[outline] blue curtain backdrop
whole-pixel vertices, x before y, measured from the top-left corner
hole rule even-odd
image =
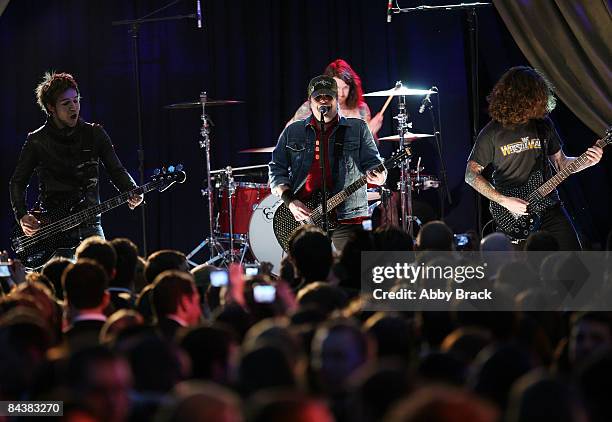
[[[237,154],[243,148],[273,146],[286,121],[305,98],[305,88],[310,78],[322,72],[327,63],[336,58],[345,58],[362,77],[365,92],[391,88],[398,79],[412,87],[427,88],[433,85],[439,87],[444,152],[454,204],[447,211],[446,220],[457,233],[476,228],[475,194],[463,181],[466,158],[471,148],[471,125],[469,71],[465,12],[435,12],[395,15],[391,24],[386,23],[386,1],[358,0],[232,1],[202,0],[204,29],[198,30],[194,19],[146,24],[140,28],[140,51],[146,173],[163,164],[184,163],[189,180],[166,193],[146,196],[149,250],[170,247],[188,251],[207,235],[207,206],[200,193],[205,175],[204,155],[198,146],[200,122],[199,110],[163,110],[165,104],[195,100],[204,89],[212,99],[243,99],[246,104],[208,109],[215,126],[212,135],[212,168],[265,164],[269,155]],[[130,34],[127,27],[113,27],[111,21],[137,18],[165,5],[166,1],[13,0],[0,18],[0,151],[0,249],[8,248],[8,234],[13,222],[7,186],[26,134],[44,123],[44,116],[35,104],[33,89],[46,70],[70,71],[78,79],[83,98],[82,115],[86,120],[102,123],[111,136],[119,156],[136,180],[138,175],[136,117]],[[485,97],[494,82],[508,67],[527,63],[492,6],[478,10],[479,23],[480,127],[487,122]],[[573,177],[567,188],[580,227],[596,242],[609,231],[610,160],[605,157],[603,165]],[[569,154],[579,154],[597,138],[561,104],[553,114]],[[107,237],[125,236],[141,242],[139,214],[122,207],[102,217]],[[414,155],[421,156],[427,172],[437,174],[439,165],[431,140],[415,142]],[[417,114],[420,98],[408,99],[415,132],[433,132],[428,116]],[[182,1],[159,16],[194,13],[195,1]],[[381,136],[393,134],[392,108],[386,114]],[[110,184],[103,180],[101,192],[104,199],[116,194]],[[373,114],[379,110],[385,98],[367,99]],[[436,192],[427,192],[424,198],[436,207]],[[396,145],[383,144],[380,151],[387,157]],[[419,1],[401,1],[401,7],[417,6]]]

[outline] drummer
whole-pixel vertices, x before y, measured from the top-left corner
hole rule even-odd
[[[370,130],[375,138],[382,125],[383,119],[383,114],[379,113],[372,117],[368,106],[363,99],[363,91],[360,77],[344,59],[336,59],[327,66],[324,72],[324,75],[333,77],[337,84],[338,88],[338,103],[341,114],[345,117],[361,118],[366,121]],[[312,112],[308,101],[305,101],[298,109],[292,118],[287,122],[286,126],[298,120],[302,120],[309,116]]]

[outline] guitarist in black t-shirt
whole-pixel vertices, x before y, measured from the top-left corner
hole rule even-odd
[[[465,181],[480,193],[492,201],[491,209],[498,226],[509,235],[517,239],[524,239],[529,232],[538,229],[550,232],[558,241],[562,250],[579,250],[580,246],[574,231],[554,189],[537,197],[532,194],[555,173],[567,168],[576,172],[598,163],[604,151],[597,144],[590,148],[572,165],[577,157],[567,157],[562,150],[558,134],[548,115],[555,105],[551,85],[542,74],[532,68],[520,66],[509,69],[496,84],[488,97],[491,120],[480,132],[468,159]],[[492,184],[480,174],[489,163],[493,166]],[[528,216],[524,224],[513,224],[523,216]]]

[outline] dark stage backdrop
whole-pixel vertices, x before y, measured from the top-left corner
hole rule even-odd
[[[243,148],[273,146],[286,121],[305,98],[305,88],[310,78],[322,72],[327,63],[338,57],[346,59],[362,77],[365,92],[391,88],[398,79],[412,87],[427,88],[433,85],[439,87],[444,154],[454,203],[447,211],[446,220],[457,233],[476,227],[475,193],[463,182],[465,162],[471,147],[469,81],[465,12],[430,12],[394,16],[391,25],[386,23],[386,0],[329,1],[202,0],[204,28],[198,31],[194,20],[153,23],[141,26],[140,51],[146,173],[163,164],[184,163],[189,181],[163,194],[152,193],[146,197],[149,251],[167,247],[189,251],[207,235],[207,207],[200,193],[205,175],[204,156],[198,145],[200,122],[198,110],[169,111],[161,108],[166,104],[197,99],[203,89],[211,98],[244,100],[246,104],[208,109],[215,125],[212,135],[212,168],[264,164],[270,156],[238,153]],[[83,95],[82,115],[86,120],[102,123],[113,139],[116,151],[132,175],[137,179],[137,159],[136,114],[129,28],[111,26],[111,21],[138,18],[168,3],[160,0],[116,0],[98,1],[68,0],[12,0],[0,18],[0,108],[0,205],[0,248],[8,248],[8,234],[13,222],[7,186],[26,134],[44,123],[44,116],[35,104],[33,90],[45,71],[52,69],[74,73]],[[494,82],[509,66],[527,64],[493,6],[479,10],[480,127],[487,123],[485,97]],[[604,165],[573,177],[569,187],[571,203],[579,205],[576,215],[583,230],[597,241],[609,230],[610,189],[604,168],[611,163],[607,156]],[[566,142],[566,152],[577,155],[597,138],[561,104],[552,116]],[[141,243],[139,214],[122,207],[103,216],[107,237],[127,236]],[[436,174],[439,166],[431,140],[415,143],[415,155],[421,156],[427,172]],[[408,99],[415,132],[432,132],[431,121],[417,112],[420,99]],[[183,1],[166,10],[162,16],[194,13],[195,1]],[[393,134],[392,108],[386,114],[381,136]],[[380,109],[385,98],[367,100],[374,114]],[[101,191],[104,199],[116,193],[105,179]],[[424,198],[436,207],[436,193],[427,192]],[[389,156],[393,144],[381,146],[383,155]],[[402,8],[418,5],[418,1],[401,1]]]

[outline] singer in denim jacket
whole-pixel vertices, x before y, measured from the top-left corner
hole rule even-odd
[[[372,135],[365,121],[357,118],[348,118],[340,116],[339,123],[330,137],[328,149],[329,159],[334,186],[330,193],[333,195],[346,187],[368,171],[378,166],[382,161]],[[312,163],[314,154],[315,130],[311,123],[311,115],[305,119],[297,121],[288,126],[281,134],[272,156],[272,160],[269,164],[270,187],[273,193],[280,195],[275,188],[281,185],[288,185],[295,193],[303,186]],[[337,218],[341,220],[367,216],[367,187],[364,185],[337,208]],[[346,126],[343,153],[341,157],[334,157],[334,145],[336,132],[340,126]],[[336,158],[340,160],[337,167],[337,175],[334,171]]]

